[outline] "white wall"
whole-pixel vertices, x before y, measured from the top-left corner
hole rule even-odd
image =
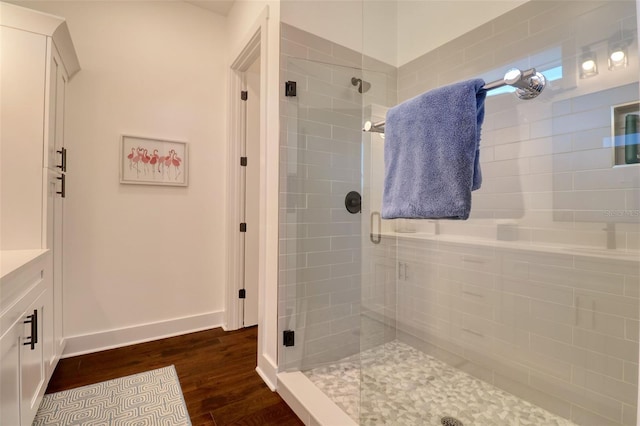
[[[398,45],[398,37],[399,33],[398,22],[398,7],[396,1],[379,1],[365,1],[363,8],[363,30],[364,38],[362,42],[362,48],[363,54],[397,67],[398,65],[398,54],[402,47]]]
[[[220,324],[224,307],[225,238],[223,205],[226,173],[225,157],[227,36],[223,17],[182,2],[20,2],[25,6],[66,17],[82,68],[69,85],[67,96],[66,140],[69,164],[64,233],[65,335],[73,336],[97,333],[200,315],[171,327],[141,328],[139,332],[129,333],[127,339],[148,339],[167,333]],[[188,188],[119,184],[118,165],[120,136],[124,134],[189,142],[190,171]],[[122,334],[110,332],[90,345],[107,346],[121,344]]]
[[[340,45],[365,54],[388,64],[396,66],[397,62],[397,8],[397,0],[370,1],[358,0],[337,1],[317,0],[283,0],[281,4],[282,10],[282,22],[303,30]]]
[[[396,67],[397,61],[398,41],[397,16],[397,0],[381,1],[367,1],[359,0],[337,1],[315,0],[283,0],[282,5],[282,22],[311,33],[320,37],[369,56]]]
[[[392,65],[401,66],[414,59],[506,12],[524,3],[524,0],[395,0],[365,1],[361,0],[339,1],[309,0],[283,0],[282,5],[282,21],[309,32]]]
[[[445,0],[430,1],[425,0],[417,1],[403,1],[397,1],[398,8],[397,17],[398,38],[397,61],[396,66],[400,66],[422,55],[504,13],[526,2],[521,0],[503,0],[497,1],[475,0],[463,0],[457,1]]]
[[[363,5],[362,0],[338,1],[314,0],[284,0],[282,4],[282,21],[293,26],[359,52],[362,52],[363,16]]]

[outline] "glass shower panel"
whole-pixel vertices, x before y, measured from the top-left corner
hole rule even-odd
[[[363,186],[362,109],[363,99],[369,99],[377,92],[385,93],[386,75],[370,71],[364,80],[360,55],[353,55],[353,65],[340,65],[294,57],[285,57],[282,62],[283,84],[295,82],[295,96],[282,96],[283,107],[280,172],[280,288],[279,332],[291,331],[295,332],[295,344],[291,346],[280,345],[280,364],[284,369],[307,371],[342,362],[353,365],[350,378],[359,379],[359,363],[361,324],[360,319],[363,270],[363,245],[362,229],[366,229],[366,240],[369,241],[370,204],[366,190]],[[299,42],[330,43],[307,33]],[[359,386],[354,381],[349,388],[353,390],[351,398],[358,399]],[[287,26],[286,34],[302,33]],[[345,63],[344,52],[340,61]]]
[[[430,51],[404,60],[397,68],[397,104],[428,90],[469,78],[500,79],[510,67],[535,68],[549,79],[547,88],[535,100],[518,100],[508,88],[488,93],[481,143],[482,188],[473,193],[471,218],[466,221],[382,220],[380,244],[373,244],[369,238],[372,214],[379,206],[382,165],[380,135],[368,134],[363,139],[363,189],[367,194],[362,223],[361,400],[355,411],[359,424],[528,424],[635,425],[637,420],[640,269],[640,165],[633,161],[633,148],[624,144],[634,140],[632,123],[639,113],[637,12],[635,1],[532,1],[493,18]],[[455,2],[400,2],[398,13],[418,15],[429,5],[444,13],[445,3],[455,8]],[[375,19],[364,2],[365,51],[371,51],[366,22]],[[368,104],[363,104],[363,120],[376,115]],[[398,27],[400,41],[417,29]],[[485,11],[497,2],[476,2]],[[588,58],[594,59],[596,68],[586,71]],[[417,22],[403,16],[397,22]],[[398,58],[407,58],[407,53],[398,51]],[[376,280],[366,276],[375,270]]]

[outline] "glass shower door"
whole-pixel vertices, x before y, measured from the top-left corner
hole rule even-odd
[[[286,59],[284,74],[286,81],[295,82],[296,95],[282,97],[285,113],[282,123],[287,132],[281,144],[280,289],[280,329],[295,331],[295,345],[281,348],[281,356],[287,369],[307,370],[332,363],[360,352],[360,307],[363,251],[361,233],[364,228],[369,242],[369,209],[360,213],[359,196],[364,206],[369,204],[363,191],[362,102],[373,81],[362,82],[359,56],[351,67],[292,57]]]
[[[279,364],[289,371],[301,371],[357,422],[360,397],[360,351],[393,338],[389,333],[389,305],[396,291],[389,286],[395,281],[394,238],[387,237],[379,215],[381,195],[382,138],[361,132],[364,121],[384,115],[384,107],[388,102],[387,74],[381,71],[362,70],[361,56],[355,54],[334,59],[341,65],[289,56],[283,60],[283,84],[295,82],[295,96],[283,96],[283,134],[281,140],[280,280],[279,330],[295,332],[295,344],[291,346],[280,345]]]

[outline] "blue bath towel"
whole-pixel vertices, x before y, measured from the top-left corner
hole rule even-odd
[[[485,82],[481,79],[473,79],[430,91],[399,104],[388,111],[385,124],[385,176],[382,209],[382,217],[386,219],[399,218],[468,219],[471,208],[471,191],[480,188],[482,182],[479,160],[479,146],[481,127],[484,118]]]

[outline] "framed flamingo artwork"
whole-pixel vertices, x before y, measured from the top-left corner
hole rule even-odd
[[[124,135],[121,142],[120,163],[120,183],[125,184],[188,186],[188,147],[186,142],[181,142]]]

